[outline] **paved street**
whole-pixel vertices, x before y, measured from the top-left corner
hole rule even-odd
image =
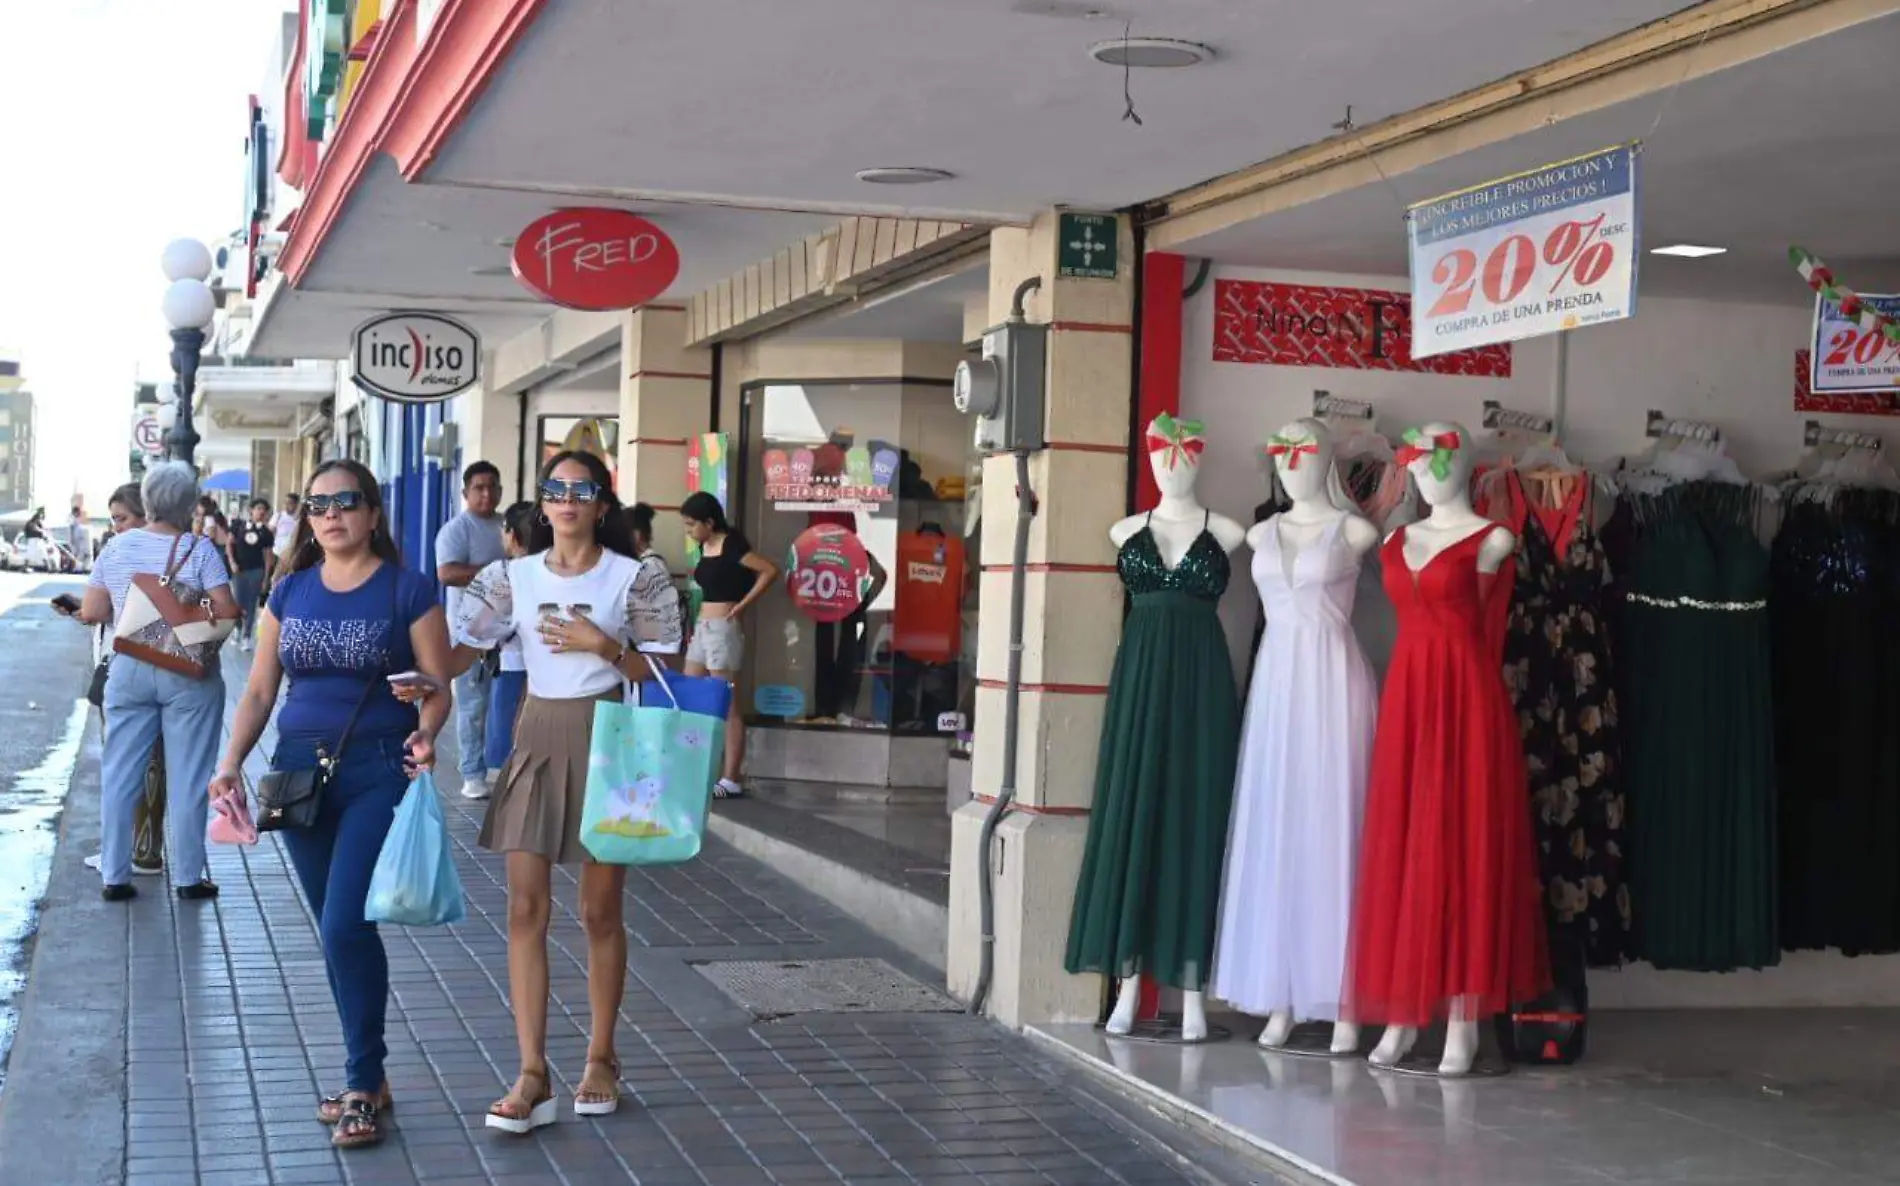
[[[716,845],[692,866],[632,874],[629,889],[630,972],[620,1043],[627,1102],[617,1117],[562,1123],[525,1140],[486,1132],[481,1113],[512,1077],[517,1063],[505,992],[505,909],[499,861],[473,848],[477,819],[456,794],[446,795],[471,914],[451,929],[385,929],[392,962],[391,1075],[397,1101],[394,1138],[381,1148],[338,1158],[311,1112],[317,1093],[336,1087],[343,1054],[314,932],[277,844],[213,851],[214,874],[225,890],[216,904],[189,904],[150,892],[126,908],[98,900],[96,876],[80,865],[97,831],[96,730],[89,729],[57,857],[15,1065],[18,1082],[0,1097],[0,1184],[149,1186],[423,1182],[436,1186],[638,1183],[642,1186],[749,1186],[756,1183],[1145,1184],[1267,1180],[1179,1133],[1153,1130],[1125,1105],[1075,1081],[1013,1034],[955,1012],[926,988],[934,978],[824,904],[753,861]],[[578,1077],[585,1046],[584,942],[573,909],[572,879],[565,876],[554,928],[550,1056],[564,1100]],[[873,959],[894,996],[799,1003],[772,995],[786,964]],[[712,983],[748,971],[768,977],[765,999],[750,1012]],[[849,1012],[856,1004],[935,1011]],[[81,1140],[46,1142],[47,1132],[86,1134]],[[733,968],[727,961],[765,961],[762,968]]]
[[[78,579],[0,572],[0,1090],[5,1086],[8,1054],[16,1028],[19,997],[24,984],[25,958],[38,923],[39,906],[53,859],[56,824],[79,754],[87,710],[83,700],[91,653],[87,632],[57,617],[47,602],[56,593],[82,588]]]

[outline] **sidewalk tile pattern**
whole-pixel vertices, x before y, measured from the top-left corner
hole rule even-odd
[[[626,913],[633,944],[619,1040],[627,1102],[615,1117],[562,1122],[523,1140],[484,1130],[483,1111],[512,1078],[518,1062],[506,994],[506,912],[500,860],[473,847],[480,805],[444,795],[469,899],[469,920],[451,929],[383,928],[391,959],[390,1072],[396,1101],[392,1139],[377,1149],[337,1155],[312,1112],[319,1091],[337,1088],[344,1054],[316,937],[282,850],[270,837],[253,850],[216,849],[212,863],[224,895],[214,904],[183,903],[151,893],[131,905],[127,1186],[297,1186],[301,1184],[576,1186],[805,1186],[817,1183],[900,1183],[936,1186],[1144,1186],[1201,1180],[1164,1148],[1071,1086],[1023,1040],[977,1019],[943,1014],[803,1015],[757,1024],[687,966],[690,960],[880,955],[850,923],[756,863],[715,845],[688,866],[632,873]],[[564,1105],[579,1077],[586,1046],[585,942],[574,912],[573,876],[560,871],[551,945],[550,1059]]]

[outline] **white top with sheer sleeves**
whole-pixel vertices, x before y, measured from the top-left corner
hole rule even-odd
[[[567,577],[548,568],[545,553],[493,563],[482,569],[466,588],[457,610],[456,634],[477,646],[492,647],[506,641],[511,633],[519,640],[529,694],[541,699],[582,699],[613,692],[624,683],[624,676],[600,655],[553,651],[537,629],[540,618],[553,614],[585,616],[610,637],[648,654],[678,654],[684,639],[678,597],[663,564],[638,561],[613,551],[603,551],[599,562],[587,573]]]

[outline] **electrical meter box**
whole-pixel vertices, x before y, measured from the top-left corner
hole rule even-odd
[[[980,358],[958,364],[953,390],[958,409],[976,417],[975,444],[980,453],[1035,451],[1044,448],[1048,327],[1016,319],[984,331]]]

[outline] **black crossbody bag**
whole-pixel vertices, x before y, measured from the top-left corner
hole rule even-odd
[[[367,682],[333,750],[320,746],[317,752],[317,765],[313,768],[271,772],[260,779],[255,790],[259,808],[255,824],[259,832],[312,827],[319,817],[327,784],[341,760],[361,712],[380,681],[388,676],[399,622],[396,610],[400,587],[400,574],[395,572],[390,619],[391,632],[381,673]]]

